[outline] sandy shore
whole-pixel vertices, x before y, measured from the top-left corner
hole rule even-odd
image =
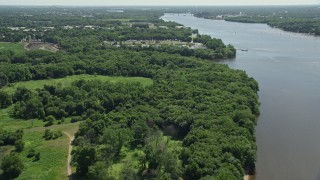
[[[244,180],[255,180],[255,175],[245,175],[244,178]]]

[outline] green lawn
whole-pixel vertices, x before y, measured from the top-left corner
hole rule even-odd
[[[59,130],[67,133],[72,137],[78,131],[80,122],[76,123],[70,123],[58,125],[47,127],[37,127],[26,130],[24,136],[25,148],[20,155],[26,167],[23,172],[18,179],[43,179],[54,180],[67,179],[67,161],[69,141],[69,137],[65,134],[61,137],[55,140],[44,140],[43,135],[45,129],[50,129],[54,131]],[[27,158],[26,156],[28,152],[32,148],[41,153],[41,160],[35,162],[31,159]]]
[[[50,140],[46,141],[43,137],[43,131],[33,131],[31,132],[25,132],[23,139],[25,143],[25,147],[23,151],[19,155],[23,162],[25,167],[21,175],[17,179],[21,180],[24,179],[40,179],[38,180],[45,179],[52,180],[67,179],[67,162],[69,138],[65,134],[61,137],[55,140]],[[27,158],[28,151],[32,148],[37,152],[40,152],[40,161],[34,161],[34,158]]]
[[[0,42],[0,51],[5,50],[11,50],[18,54],[20,54],[26,51],[24,48],[23,44],[19,43],[12,43]]]
[[[11,114],[13,110],[13,106],[11,106],[5,109],[0,109],[0,129],[9,130],[27,129],[32,127],[33,124],[33,127],[43,126],[45,123],[42,121],[37,119],[31,120],[26,120],[16,119],[11,116]]]
[[[41,88],[45,85],[54,85],[61,84],[62,86],[66,86],[71,85],[71,83],[77,80],[83,79],[84,80],[100,80],[104,82],[109,82],[114,83],[119,82],[124,83],[135,82],[139,82],[143,85],[145,86],[152,85],[153,82],[152,79],[140,77],[114,77],[98,75],[92,75],[82,74],[84,75],[80,75],[68,76],[64,78],[56,79],[36,80],[22,82],[14,83],[13,85],[4,87],[2,89],[7,92],[13,92],[19,87],[26,87],[29,89],[34,90],[38,88]]]
[[[24,149],[19,155],[24,164],[25,167],[22,173],[17,179],[20,180],[32,179],[33,180],[40,180],[44,179],[53,180],[67,179],[67,159],[68,153],[69,137],[65,134],[61,137],[57,139],[48,141],[43,138],[45,127],[40,126],[32,128],[30,126],[30,121],[21,121],[17,121],[13,121],[13,125],[5,126],[5,130],[12,130],[20,128],[29,128],[31,129],[25,129],[23,139],[25,143]],[[47,128],[53,130],[60,130],[69,134],[72,136],[77,132],[80,123],[68,123],[66,124],[56,125],[48,127]],[[32,147],[36,152],[40,152],[40,157],[41,157],[39,161],[34,161],[34,158],[27,158],[27,154]],[[0,147],[0,161],[4,155],[15,149],[11,146]],[[1,123],[0,127],[4,127]]]

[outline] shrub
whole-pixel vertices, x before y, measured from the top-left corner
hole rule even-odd
[[[34,148],[30,149],[27,155],[27,159],[28,158],[34,157],[36,153],[34,149],[32,149]]]
[[[63,134],[61,130],[56,131],[52,131],[48,129],[46,129],[44,133],[44,136],[43,137],[47,140],[56,139],[62,136]]]
[[[4,179],[13,179],[19,176],[21,173],[24,167],[24,166],[20,158],[14,153],[13,153],[9,155],[4,157],[1,166],[1,168],[3,172],[3,175]]]
[[[52,139],[53,135],[53,133],[48,129],[47,128],[44,132],[44,136],[43,137],[47,140],[48,140]]]
[[[40,159],[40,152],[39,152],[35,154],[35,161],[39,161]]]
[[[82,121],[82,117],[80,116],[76,116],[71,118],[71,123],[73,123],[77,122]]]
[[[25,143],[24,143],[22,139],[18,139],[20,140],[16,140],[14,145],[16,149],[17,152],[21,152],[24,148]]]
[[[54,116],[50,115],[48,116],[43,120],[46,122],[48,122],[43,126],[47,127],[53,125],[55,120],[56,120]]]
[[[63,132],[59,130],[54,132],[53,133],[52,139],[56,139],[62,136],[63,134],[61,133]]]

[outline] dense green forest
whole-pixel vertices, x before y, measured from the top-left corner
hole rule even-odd
[[[0,154],[5,147],[16,147],[0,155],[2,178],[17,178],[22,173],[23,177],[29,177],[23,172],[32,172],[32,166],[46,158],[42,148],[30,148],[28,143],[23,142],[25,133],[39,134],[43,141],[55,141],[63,136],[62,131],[50,131],[50,127],[61,126],[68,123],[80,125],[73,140],[72,163],[76,170],[73,175],[73,179],[218,179],[242,179],[245,174],[253,174],[255,169],[256,151],[255,135],[256,117],[259,113],[258,84],[253,78],[248,77],[244,71],[231,69],[224,65],[216,63],[212,60],[223,58],[231,58],[237,55],[233,45],[225,45],[222,40],[199,34],[194,30],[187,28],[173,22],[165,22],[159,18],[166,11],[162,9],[142,9],[136,8],[110,9],[106,8],[36,7],[0,7],[0,40],[6,42],[0,45],[0,117],[9,116],[14,121],[30,121],[33,127],[24,127],[25,130],[6,130],[0,119]],[[15,83],[26,81],[48,80],[86,74],[93,75],[88,79],[78,79],[67,85],[55,84],[48,84],[36,89],[21,86],[9,91],[10,87],[15,87]],[[11,48],[13,42],[29,43],[39,42],[57,45],[59,50],[55,52],[41,50],[24,50]],[[137,81],[127,82],[113,82],[101,81],[102,76],[121,77],[142,77],[150,79],[153,83],[143,84]],[[165,40],[189,43],[199,43],[206,48],[195,49],[160,43]],[[141,41],[152,40],[159,42],[158,46],[135,46],[123,45],[129,40]],[[38,132],[40,127],[34,128],[37,124],[47,127],[43,134]],[[105,42],[117,42],[116,46]],[[11,49],[5,47],[7,42]],[[33,138],[27,134],[27,139]],[[28,166],[23,165],[27,160]],[[99,75],[100,80],[94,78]]]

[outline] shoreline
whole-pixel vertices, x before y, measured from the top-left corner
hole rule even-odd
[[[278,29],[282,31],[296,34],[300,34],[308,36],[320,37],[320,35],[315,34],[317,33],[312,33],[298,32],[286,30],[282,28],[278,27],[275,27],[271,25],[267,22],[246,22],[240,21],[229,19],[222,19],[208,18],[196,16],[193,14],[191,14],[195,17],[204,19],[215,20],[220,20],[228,22],[242,23],[249,24],[263,24],[267,25],[272,28]]]
[[[245,175],[243,179],[246,180],[255,180],[256,178],[256,176],[254,175]]]

